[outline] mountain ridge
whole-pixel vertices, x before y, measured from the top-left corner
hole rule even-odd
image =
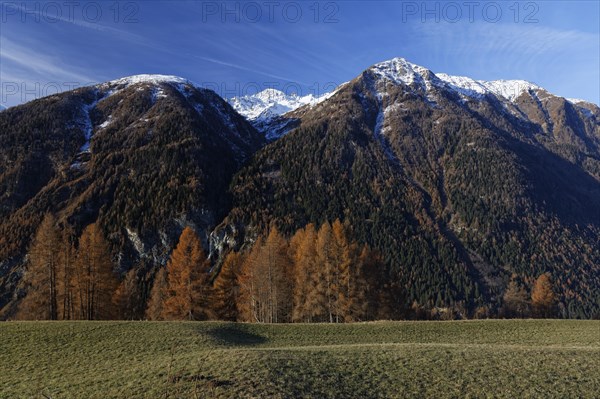
[[[247,248],[274,224],[287,235],[307,224],[341,219],[352,226],[352,238],[382,251],[391,281],[406,288],[408,299],[422,307],[457,306],[471,314],[480,306],[494,312],[511,275],[528,285],[543,271],[555,277],[564,317],[592,317],[600,308],[594,301],[600,290],[600,254],[595,247],[600,235],[600,108],[591,103],[574,104],[535,85],[495,84],[438,75],[401,58],[373,65],[319,101],[312,97],[293,109],[252,124],[221,97],[182,78],[165,75],[136,75],[51,96],[7,109],[0,114],[0,294],[0,306],[17,299],[25,249],[44,212],[52,211],[60,222],[79,230],[96,220],[108,236],[122,272],[141,262],[155,268],[163,264],[183,226],[193,226],[216,265],[228,251]],[[262,104],[278,111],[275,100],[288,100],[273,90],[262,94]]]
[[[503,79],[487,81],[483,80],[476,80],[465,76],[451,75],[444,73],[435,73],[424,67],[410,62],[403,58],[398,57],[393,59],[375,64],[364,70],[374,72],[382,78],[396,83],[400,82],[409,86],[423,84],[425,92],[441,86],[452,90],[466,99],[480,99],[486,95],[491,95],[496,97],[501,101],[515,102],[520,95],[533,91],[542,91],[550,94],[547,90],[534,83],[523,80],[509,80]],[[236,111],[245,117],[259,130],[264,132],[271,142],[291,130],[286,121],[286,114],[292,114],[300,108],[307,106],[312,107],[329,98],[349,82],[337,86],[333,91],[316,96],[309,94],[305,96],[294,94],[289,95],[276,89],[266,89],[253,95],[248,95],[227,99]],[[598,106],[588,101],[573,99],[565,99],[580,108],[587,109],[584,105]]]

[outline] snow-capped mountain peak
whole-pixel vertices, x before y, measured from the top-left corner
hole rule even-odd
[[[187,79],[178,76],[170,75],[143,74],[130,76],[102,83],[96,86],[100,91],[104,93],[103,99],[108,98],[121,91],[137,85],[150,86],[152,89],[152,97],[154,102],[162,98],[168,97],[163,89],[162,85],[168,85],[174,88],[187,98],[191,95],[194,89],[202,91],[203,89],[199,87],[191,81]]]
[[[190,93],[190,88],[195,88],[201,90],[197,85],[187,79],[180,77],[171,75],[149,74],[142,74],[125,77],[115,80],[106,82],[98,85],[97,87],[102,90],[107,92],[107,97],[109,97],[116,93],[135,85],[144,85],[153,87],[153,96],[154,100],[166,97],[161,86],[165,84],[172,86],[176,89],[183,95],[187,97]]]
[[[432,72],[426,68],[409,62],[403,58],[397,58],[373,65],[369,70],[373,72],[377,77],[391,81],[395,83],[402,83],[407,85],[418,84],[420,85],[425,83],[431,79]]]
[[[510,100],[510,101],[514,101],[522,94],[531,90],[542,90],[542,88],[534,83],[523,80],[496,80],[492,81],[483,82],[487,89],[497,95],[501,96]]]
[[[536,84],[522,80],[499,80],[489,81],[477,80],[467,77],[450,75],[443,73],[434,73],[430,70],[426,68],[412,63],[402,58],[394,58],[394,59],[376,64],[368,69],[379,79],[392,82],[396,84],[402,84],[419,87],[425,91],[429,91],[438,87],[443,87],[457,92],[463,96],[478,98],[490,94],[511,101],[516,100],[521,94],[530,90],[543,89]]]

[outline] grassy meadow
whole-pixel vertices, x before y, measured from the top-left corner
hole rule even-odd
[[[0,398],[278,398],[600,398],[600,321],[550,320],[488,320],[483,321],[429,322],[384,322],[332,325],[318,324],[268,325],[207,322],[10,322],[0,324]]]

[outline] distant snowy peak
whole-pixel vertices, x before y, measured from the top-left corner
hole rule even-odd
[[[228,100],[229,102],[236,111],[251,121],[264,121],[292,111],[306,105],[315,105],[329,97],[332,93],[328,93],[320,96],[314,96],[312,93],[305,96],[299,96],[296,94],[287,94],[281,91],[274,89],[266,89],[256,94],[239,97],[234,97]]]

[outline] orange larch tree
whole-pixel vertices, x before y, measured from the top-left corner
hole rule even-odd
[[[549,273],[544,273],[537,278],[532,289],[531,296],[532,305],[536,316],[547,318],[555,315],[556,299],[551,279]]]
[[[288,243],[279,233],[276,228],[272,228],[266,240],[258,239],[244,262],[238,280],[240,287],[239,309],[241,320],[268,323],[273,323],[290,321],[292,314],[292,261],[289,255]]]
[[[213,295],[212,304],[217,317],[222,320],[236,321],[238,314],[236,305],[238,301],[239,289],[237,278],[240,273],[244,259],[240,253],[236,252],[231,252],[226,257],[222,264],[221,269],[214,282],[213,287]]]
[[[153,321],[162,320],[162,311],[166,293],[167,293],[167,271],[165,267],[160,267],[155,275],[146,310],[146,318]]]
[[[504,317],[524,317],[528,315],[531,303],[530,302],[527,291],[516,280],[513,276],[503,296],[503,306],[502,313]]]
[[[314,224],[309,224],[303,229],[298,230],[291,240],[290,248],[294,266],[293,271],[294,278],[293,299],[292,320],[296,322],[312,322],[317,313],[314,311],[319,308],[318,297],[314,283],[315,277],[318,273],[316,246],[316,240],[317,234]]]
[[[59,315],[62,320],[70,320],[75,318],[75,300],[74,279],[75,265],[77,253],[75,244],[76,238],[72,229],[67,225],[62,231],[61,237],[60,256],[60,265],[58,273],[58,278],[57,282],[58,294]]]
[[[53,215],[48,213],[44,218],[35,236],[28,253],[28,262],[25,277],[26,284],[29,286],[27,295],[21,303],[19,313],[19,318],[31,319],[58,320],[58,287],[60,263],[60,232],[57,227],[56,220]]]
[[[119,319],[130,320],[137,320],[141,318],[143,314],[143,308],[141,304],[141,291],[137,271],[134,267],[127,273],[115,292],[112,299],[114,305],[117,311],[117,315]]]
[[[93,320],[110,319],[115,317],[115,311],[112,301],[112,297],[118,285],[118,281],[113,270],[114,266],[109,246],[99,226],[95,222],[85,228],[80,238],[75,263],[73,278],[74,299],[76,312],[76,318],[86,320]]]
[[[209,278],[210,264],[203,251],[200,239],[193,229],[186,227],[182,233],[176,248],[173,252],[167,265],[167,285],[164,303],[161,314],[165,320],[204,320],[209,318],[210,310],[208,302],[210,297],[210,289]]]

